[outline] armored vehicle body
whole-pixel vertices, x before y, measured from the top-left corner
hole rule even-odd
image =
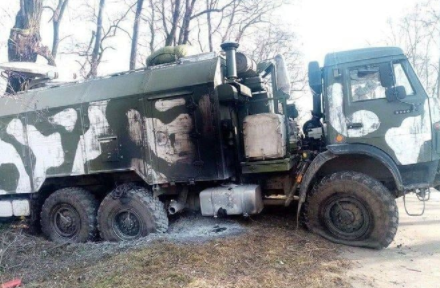
[[[244,54],[235,52],[239,44],[225,43],[223,47],[226,56],[210,53],[185,57],[167,63],[87,81],[33,89],[0,99],[0,217],[28,216],[34,220],[40,220],[43,233],[53,241],[82,242],[95,239],[98,234],[105,240],[114,241],[136,239],[154,232],[166,232],[169,216],[187,209],[199,210],[204,216],[249,215],[260,213],[266,205],[290,206],[294,200],[299,202],[297,213],[311,230],[330,240],[350,245],[380,248],[390,245],[397,230],[398,215],[395,199],[412,191],[423,192],[435,185],[440,149],[440,111],[436,100],[428,98],[402,51],[397,48],[375,48],[329,54],[322,69],[315,61],[308,66],[314,106],[311,118],[299,132],[295,106],[288,104],[290,89],[286,66],[281,56],[258,64]]]

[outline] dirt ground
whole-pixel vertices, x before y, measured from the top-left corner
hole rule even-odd
[[[404,287],[413,288],[429,288],[440,287],[440,192],[436,191],[431,194],[431,201],[426,203],[426,210],[424,215],[419,217],[411,217],[406,215],[402,199],[399,200],[400,225],[395,240],[388,249],[378,251],[354,248],[342,248],[342,257],[352,261],[352,264],[347,276],[350,283],[357,288],[373,287],[382,288]],[[407,199],[407,206],[410,213],[416,213],[422,210],[422,205],[414,196]]]
[[[267,211],[262,215],[246,220],[241,217],[224,219],[205,218],[189,214],[171,220],[169,234],[153,235],[139,241],[123,243],[93,243],[69,245],[59,245],[47,241],[41,236],[30,235],[22,223],[0,224],[0,284],[15,278],[23,279],[24,287],[103,287],[196,287],[200,288],[215,287],[350,287],[360,288],[369,287],[421,287],[425,288],[439,287],[440,279],[440,192],[432,194],[432,201],[427,203],[426,214],[420,217],[410,217],[405,214],[403,204],[399,199],[401,223],[395,240],[388,249],[380,250],[361,249],[335,245],[302,229],[297,230],[293,213],[287,211],[281,212]],[[410,197],[408,204],[410,210],[415,213],[421,208],[420,201]]]
[[[46,241],[40,236],[30,236],[16,223],[13,228],[4,227],[0,235],[0,284],[15,278],[23,279],[24,287],[143,287],[196,287],[200,288],[219,287],[351,287],[341,277],[348,268],[348,262],[339,257],[338,246],[330,243],[301,229],[296,231],[296,223],[292,213],[267,213],[247,220],[241,217],[229,219],[215,219],[189,215],[172,220],[169,233],[157,236],[148,237],[139,241],[127,243],[92,243],[76,245],[59,245]]]

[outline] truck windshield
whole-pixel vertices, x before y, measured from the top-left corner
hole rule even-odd
[[[394,63],[394,69],[396,81],[396,86],[401,86],[405,87],[406,93],[409,97],[415,94],[412,86],[407,75],[408,67],[409,63],[407,62],[397,62],[399,63]]]

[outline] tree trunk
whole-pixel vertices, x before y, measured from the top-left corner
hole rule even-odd
[[[41,39],[40,34],[40,24],[42,12],[42,0],[20,0],[20,9],[17,14],[15,24],[10,33],[10,37],[8,40],[8,59],[12,62],[36,62],[38,54],[36,53],[35,48],[39,43]]]
[[[150,50],[150,54],[152,54],[154,52],[155,48],[155,33],[156,33],[155,29],[155,25],[156,17],[154,5],[153,0],[150,0],[151,14],[151,20],[149,24],[150,32],[151,33],[149,45]]]
[[[181,0],[175,0],[173,12],[172,22],[172,26],[171,29],[166,38],[165,45],[166,46],[170,46],[174,44],[175,43],[176,33],[178,25],[180,13]]]
[[[92,53],[90,64],[91,65],[89,75],[88,73],[87,78],[92,78],[97,77],[98,73],[98,69],[101,50],[101,45],[103,34],[103,15],[105,7],[106,1],[107,0],[100,0],[99,7],[99,9],[97,21],[96,30],[94,42],[94,47]]]
[[[142,11],[144,2],[144,0],[138,0],[137,2],[137,6],[136,10],[134,23],[133,28],[133,33],[131,50],[130,63],[130,70],[134,70],[136,68],[137,54],[137,50],[139,37],[140,21]]]
[[[190,27],[190,23],[192,19],[191,17],[192,17],[194,7],[196,0],[186,0],[185,10],[182,25],[180,32],[178,44],[188,44],[189,39]]]
[[[207,14],[208,33],[208,37],[209,51],[212,52],[214,51],[213,45],[212,32],[212,23],[211,14],[212,4],[211,0],[206,0]]]
[[[67,8],[69,0],[58,0],[58,5],[56,9],[54,10],[53,21],[53,35],[52,54],[53,58],[56,58],[60,41],[60,30],[61,22],[63,18],[66,7]]]
[[[40,25],[43,7],[42,4],[43,0],[20,0],[20,9],[16,16],[14,27],[10,30],[10,36],[8,40],[8,60],[11,62],[36,62],[38,55],[46,58],[49,64],[55,66],[55,62],[48,48],[41,46]],[[22,90],[24,82],[22,78],[15,75],[11,75],[8,80],[7,90],[6,93],[13,94]]]
[[[439,98],[440,100],[440,57],[439,59],[438,65],[437,78],[437,88],[436,86],[437,90],[437,96],[436,94],[437,98]]]

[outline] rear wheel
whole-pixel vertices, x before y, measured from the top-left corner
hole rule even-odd
[[[380,249],[386,247],[392,242],[397,231],[398,221],[398,209],[394,198],[388,190],[378,181],[364,174],[353,172],[338,172],[324,178],[319,184],[314,187],[306,202],[305,209],[305,218],[307,227],[312,231],[334,242],[347,245],[367,247]]]
[[[138,239],[146,236],[151,233],[162,233],[167,231],[168,227],[168,218],[163,203],[147,189],[129,185],[122,185],[107,195],[100,205],[98,213],[98,226],[102,238],[107,241],[125,241]]]
[[[96,219],[98,203],[94,196],[84,189],[78,188],[66,188],[55,192],[47,198],[42,207],[40,223],[42,231],[48,239],[56,242],[63,243],[67,242],[72,243],[80,243],[89,241],[94,239],[96,235]]]

